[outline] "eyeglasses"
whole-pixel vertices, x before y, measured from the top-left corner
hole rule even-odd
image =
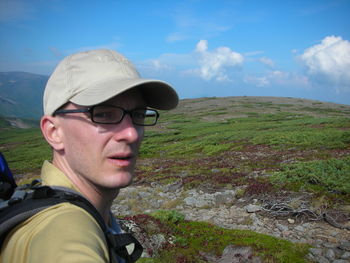
[[[90,117],[92,122],[102,124],[117,124],[122,121],[126,114],[130,114],[133,124],[141,126],[152,126],[156,124],[159,117],[158,111],[148,108],[139,108],[130,110],[126,110],[122,108],[114,106],[108,105],[96,105],[91,107],[82,109],[64,109],[55,111],[53,115],[61,114],[74,113],[83,113],[90,112]]]

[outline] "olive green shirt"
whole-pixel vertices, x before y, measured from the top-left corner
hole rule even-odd
[[[11,231],[9,235],[7,236],[1,249],[0,259],[0,263],[37,263],[44,262],[67,263],[102,263],[109,262],[109,256],[108,249],[104,234],[95,220],[88,212],[83,209],[69,203],[60,203],[44,210],[25,221]],[[57,168],[46,160],[43,165],[41,175],[43,185],[63,186],[79,191],[64,174]]]

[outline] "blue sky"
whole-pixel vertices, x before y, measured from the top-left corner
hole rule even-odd
[[[185,1],[151,0],[116,0],[112,1],[76,0],[0,0],[0,71],[23,71],[47,75],[51,73],[57,63],[65,56],[78,51],[99,48],[109,48],[119,51],[133,61],[143,77],[162,79],[172,84],[178,92],[181,98],[195,98],[207,96],[281,96],[313,99],[346,104],[350,104],[350,0],[264,0],[189,0]]]

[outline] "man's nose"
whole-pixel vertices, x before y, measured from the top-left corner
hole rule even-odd
[[[142,137],[144,127],[133,124],[132,118],[131,118],[130,114],[126,114],[121,122],[117,125],[114,137],[115,137],[116,140],[125,140],[129,142],[134,142],[138,141]]]

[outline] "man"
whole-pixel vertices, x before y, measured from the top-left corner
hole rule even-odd
[[[111,215],[110,208],[120,189],[132,183],[137,154],[143,137],[144,125],[155,125],[159,116],[155,109],[167,110],[176,107],[178,100],[176,92],[166,83],[161,81],[142,79],[129,61],[117,52],[110,50],[93,50],[68,56],[58,65],[47,83],[44,94],[44,115],[41,120],[41,131],[53,150],[53,163],[45,162],[42,168],[42,184],[47,185],[63,186],[79,192],[93,204],[113,232],[120,232],[118,225]],[[85,210],[69,203],[62,203],[50,207],[37,214],[14,229],[7,237],[2,247],[0,261],[17,263],[26,262],[36,263],[41,262],[110,262],[107,244],[103,232],[92,216]]]

